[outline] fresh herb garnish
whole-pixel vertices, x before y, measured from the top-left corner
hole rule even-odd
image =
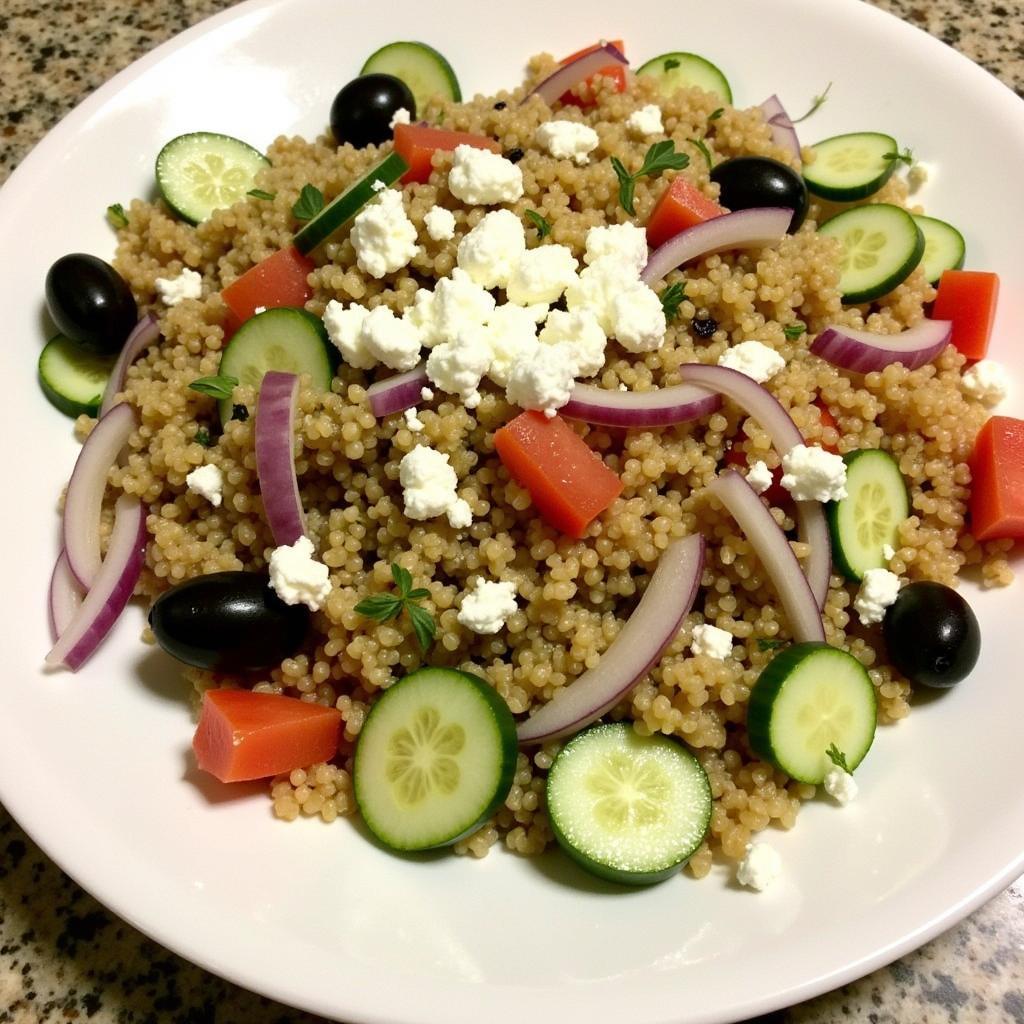
[[[716,121],[723,115],[724,111],[724,107],[719,107],[710,114],[708,118],[709,121]]]
[[[659,296],[666,321],[670,321],[676,317],[680,306],[685,297],[685,285],[681,282],[674,282],[666,287]]]
[[[211,447],[213,443],[209,430],[203,426],[199,426],[193,439],[198,443],[205,448]]]
[[[656,142],[650,147],[640,168],[635,174],[630,174],[618,158],[613,156],[610,161],[619,182],[619,195],[620,203],[624,210],[631,215],[635,215],[634,198],[636,182],[642,177],[655,175],[669,169],[680,170],[688,166],[690,158],[685,154],[675,152],[675,142],[669,139]]]
[[[891,152],[884,154],[884,159],[888,161],[905,163],[909,167],[913,165],[915,160],[912,150],[908,147],[901,152]]]
[[[800,117],[796,119],[791,119],[791,124],[795,125],[809,118],[819,110],[825,103],[833,83],[830,81],[821,94],[813,97],[810,108]]]
[[[202,394],[219,399],[227,399],[231,397],[233,387],[238,385],[238,379],[229,375],[216,375],[196,379],[189,384],[190,389]]]
[[[849,773],[849,768],[844,754],[837,748],[833,742],[827,750],[826,754],[835,766],[845,772]]]
[[[106,210],[106,218],[109,224],[116,229],[127,227],[129,222],[123,206],[119,203],[115,203],[108,206]]]
[[[531,209],[525,210],[525,215],[538,231],[539,238],[543,239],[549,235],[551,231],[551,224],[540,213]]]
[[[422,651],[426,651],[434,639],[437,629],[433,616],[416,602],[431,595],[428,589],[422,588],[413,589],[411,573],[396,563],[392,563],[391,572],[398,594],[375,594],[360,601],[354,608],[357,613],[383,623],[399,617],[404,610],[408,616]]]
[[[247,195],[254,198],[267,201],[271,201],[276,197],[276,193],[272,193],[258,188],[255,188],[248,191]]]
[[[322,192],[311,184],[306,184],[302,188],[298,199],[292,207],[292,214],[297,220],[308,221],[321,211],[324,205],[324,198]]]
[[[785,326],[783,329],[784,336],[789,340],[795,340],[802,336],[807,330],[806,325],[798,321],[790,325]]]
[[[706,161],[709,170],[713,169],[714,163],[711,153],[707,146],[703,140],[690,138],[686,140],[696,147],[701,153]]]
[[[681,63],[677,58],[668,58],[663,62],[665,73],[679,67]]]
[[[784,645],[785,641],[777,639],[765,638],[758,638],[757,643],[758,648],[761,652],[766,651],[773,650]]]
[[[246,405],[235,403],[232,407],[231,419],[237,420],[241,422],[247,421],[249,417],[249,411]]]

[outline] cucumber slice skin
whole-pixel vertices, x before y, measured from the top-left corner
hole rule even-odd
[[[265,155],[243,141],[223,134],[207,132],[196,132],[178,136],[166,143],[157,156],[155,164],[155,176],[161,196],[172,211],[188,223],[195,224],[208,218],[214,209],[222,208],[242,199],[252,186],[256,173],[270,163]],[[183,181],[184,169],[189,157],[205,153],[231,157],[240,169],[248,172],[248,180],[239,186],[230,201],[213,205],[199,203],[185,194]]]
[[[220,374],[237,378],[240,383],[258,385],[264,373],[271,369],[310,375],[314,386],[325,392],[331,389],[338,353],[330,342],[322,321],[304,309],[289,307],[275,307],[255,315],[244,323],[231,338],[223,353],[219,370]],[[232,399],[220,400],[219,410],[222,423],[226,424],[231,417],[233,406]]]
[[[794,780],[820,786],[831,764],[823,749],[820,767],[812,769],[798,763],[790,752],[792,747],[781,734],[785,725],[780,719],[779,707],[787,688],[805,682],[808,668],[820,668],[822,679],[834,680],[839,672],[845,672],[851,683],[850,692],[854,700],[861,701],[862,728],[857,736],[836,743],[845,756],[850,772],[854,771],[868,753],[874,739],[877,719],[877,696],[866,669],[850,654],[821,642],[794,644],[780,651],[762,671],[750,693],[747,716],[748,740],[753,751]]]
[[[667,52],[647,61],[637,70],[637,74],[657,78],[662,95],[669,96],[679,89],[686,87],[698,87],[716,96],[725,104],[733,104],[732,90],[726,77],[716,65],[700,55],[686,52]],[[669,69],[665,68],[665,61],[677,61],[679,65]]]
[[[83,414],[97,416],[109,375],[118,355],[100,355],[86,349],[62,335],[56,335],[44,347],[37,363],[39,382],[44,395],[58,410],[73,418]]]
[[[706,773],[693,754],[677,741],[666,736],[639,737],[628,722],[596,724],[573,737],[559,753],[549,772],[546,789],[547,803],[552,830],[561,849],[586,871],[605,880],[632,887],[656,884],[675,875],[703,841],[710,826],[712,799],[710,784]],[[613,863],[607,858],[601,859],[584,848],[568,834],[565,805],[574,801],[573,795],[567,791],[570,787],[578,788],[582,781],[577,778],[565,778],[574,770],[573,759],[586,759],[590,752],[585,748],[605,746],[614,752],[636,743],[659,750],[660,755],[676,759],[696,789],[695,805],[692,809],[696,824],[688,838],[675,849],[672,856],[657,863],[627,868]]]
[[[905,481],[894,458],[887,452],[876,449],[862,449],[844,454],[843,459],[847,467],[847,498],[828,503],[825,510],[831,536],[834,563],[847,579],[854,582],[861,582],[868,569],[886,567],[886,560],[881,550],[885,544],[896,546],[899,524],[910,515],[909,495]],[[880,483],[891,512],[891,528],[885,536],[874,538],[869,548],[865,548],[856,535],[858,531],[855,519],[856,504],[863,487],[873,483]]]
[[[472,674],[453,669],[425,667],[413,672],[388,689],[372,707],[361,730],[354,757],[353,776],[354,796],[364,822],[371,833],[387,849],[398,852],[415,852],[448,846],[471,834],[502,805],[514,780],[518,751],[515,721],[505,701],[483,680]],[[491,774],[490,797],[470,809],[457,826],[411,841],[409,837],[398,837],[380,818],[393,809],[381,805],[376,797],[387,771],[386,766],[375,760],[380,752],[376,734],[381,729],[388,730],[387,719],[392,712],[401,716],[400,702],[416,701],[410,694],[440,692],[442,683],[448,694],[461,690],[481,717],[473,726],[479,730],[484,722],[491,733],[493,763],[488,767]]]
[[[409,168],[404,158],[393,151],[387,155],[362,178],[334,199],[300,229],[293,238],[293,243],[300,253],[307,255],[349,221],[375,196],[374,183],[379,181],[388,187],[399,180]]]
[[[843,303],[849,305],[865,303],[889,293],[905,280],[921,262],[925,247],[924,236],[911,215],[905,210],[891,204],[870,204],[843,211],[822,224],[818,229],[819,233],[838,238],[851,231],[872,229],[878,230],[878,223],[885,220],[884,231],[890,234],[878,251],[883,258],[882,269],[872,275],[856,270],[844,270],[839,282],[843,292]],[[902,243],[902,251],[895,248],[894,239],[900,233],[903,239],[895,239],[895,244]]]
[[[866,198],[874,194],[887,182],[894,172],[899,161],[895,159],[885,160],[868,170],[857,180],[848,180],[842,184],[829,180],[823,166],[822,149],[827,156],[829,150],[858,139],[883,154],[889,152],[898,153],[898,145],[894,138],[883,133],[869,132],[860,132],[831,137],[815,144],[811,148],[817,152],[817,157],[812,163],[805,165],[803,173],[808,190],[818,197],[837,202],[851,202]]]
[[[372,73],[387,73],[404,81],[414,96],[418,112],[422,113],[431,98],[439,95],[448,100],[459,102],[462,98],[461,88],[457,77],[449,61],[434,47],[420,41],[396,41],[380,48],[369,56],[360,71],[361,75]]]
[[[918,214],[911,214],[925,238],[925,249],[922,259],[922,266],[929,284],[937,284],[945,270],[961,269],[965,263],[966,245],[963,235],[952,225],[937,218]]]

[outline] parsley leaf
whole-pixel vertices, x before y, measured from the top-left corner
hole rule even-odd
[[[613,156],[610,161],[619,183],[619,198],[620,204],[625,211],[631,215],[635,215],[634,197],[635,189],[635,183],[633,177],[626,169],[619,159]]]
[[[835,766],[839,768],[843,771],[849,773],[849,768],[844,754],[832,743],[825,753]]]
[[[398,618],[404,611],[408,617],[421,649],[425,653],[436,636],[436,623],[431,613],[414,602],[430,596],[430,592],[425,588],[412,588],[412,574],[396,563],[391,564],[391,574],[398,594],[374,594],[363,599],[354,607],[357,613],[380,622],[386,622]]]
[[[385,622],[396,617],[401,613],[404,603],[402,599],[390,594],[374,594],[360,601],[355,607],[355,612],[378,621]]]
[[[766,638],[758,638],[757,643],[758,649],[761,651],[770,651],[785,645],[785,641],[776,639]]]
[[[674,140],[669,139],[656,142],[650,147],[640,168],[635,174],[630,174],[620,160],[616,157],[611,157],[611,164],[619,183],[619,195],[620,203],[624,210],[631,215],[635,215],[634,197],[636,181],[641,177],[655,175],[669,169],[679,170],[688,166],[689,158],[686,154],[676,153]]]
[[[190,389],[202,394],[219,399],[227,399],[231,397],[233,387],[237,386],[239,382],[237,378],[229,375],[218,375],[199,378],[189,384]]]
[[[407,597],[412,587],[412,578],[410,573],[405,569],[396,563],[392,563],[391,568],[392,577],[399,591],[399,595],[403,598]]]
[[[685,298],[685,285],[681,282],[674,282],[666,287],[659,296],[666,321],[670,321],[677,316],[680,305]]]
[[[123,206],[119,203],[115,203],[108,206],[106,210],[106,218],[109,224],[116,229],[127,227],[129,222]]]
[[[802,336],[807,330],[806,325],[798,321],[783,328],[784,336],[789,340],[795,340]]]
[[[719,107],[710,114],[708,118],[709,121],[716,121],[723,115],[724,111],[724,107]]]
[[[819,110],[825,103],[833,83],[830,81],[821,94],[813,97],[810,108],[800,117],[796,119],[791,119],[791,124],[795,125],[809,118]]]
[[[320,190],[311,184],[307,184],[302,187],[299,198],[292,207],[292,214],[297,220],[308,221],[321,211],[324,205],[324,197]]]
[[[668,58],[663,61],[664,71],[667,72],[679,67],[681,63],[677,58]]]
[[[412,603],[407,603],[406,608],[422,652],[426,652],[435,638],[436,632],[436,624],[430,613],[420,606]]]
[[[199,426],[193,439],[198,443],[205,448],[211,447],[213,443],[209,430],[203,426]]]
[[[713,169],[714,163],[712,156],[705,142],[701,139],[691,139],[686,140],[696,147],[701,153],[706,161],[709,170]]]
[[[247,195],[254,198],[267,201],[271,201],[276,197],[276,193],[271,193],[261,189],[255,188],[248,191]]]
[[[537,230],[540,239],[547,237],[551,231],[551,224],[537,211],[529,209],[524,212],[526,217]]]
[[[912,150],[908,147],[901,152],[891,152],[884,154],[884,159],[889,161],[905,163],[909,167],[913,165],[915,160]]]

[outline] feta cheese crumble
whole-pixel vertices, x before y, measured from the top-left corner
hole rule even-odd
[[[421,333],[411,322],[396,316],[389,307],[381,305],[368,312],[363,320],[359,339],[367,355],[394,370],[403,371],[411,369],[420,363]]]
[[[394,113],[389,123],[389,127],[394,131],[395,127],[400,124],[409,124],[411,120],[411,115],[409,109],[400,106]]]
[[[874,568],[866,571],[859,590],[853,602],[854,608],[864,625],[870,625],[882,621],[886,609],[896,600],[900,587],[900,578],[886,568]]]
[[[764,383],[785,367],[785,360],[775,351],[761,342],[752,340],[741,343],[725,351],[718,360],[718,365],[743,373],[757,382]]]
[[[457,621],[476,633],[484,635],[496,634],[504,625],[507,619],[517,610],[516,595],[516,585],[512,582],[499,582],[487,581],[480,579],[474,590],[466,593],[457,616]]]
[[[846,480],[846,465],[841,457],[820,447],[800,444],[793,447],[782,459],[783,474],[781,484],[795,500],[832,501],[847,497]]]
[[[199,495],[207,500],[215,507],[219,507],[222,502],[223,482],[223,473],[217,465],[209,464],[197,468],[186,475],[186,484],[189,491]]]
[[[474,282],[463,269],[456,267],[450,277],[439,280],[433,291],[419,288],[412,305],[405,311],[404,318],[420,329],[422,343],[429,348],[448,340],[467,328],[482,327],[495,308],[495,300],[489,291]]]
[[[647,285],[639,281],[631,281],[621,286],[612,303],[612,334],[622,347],[633,354],[658,350],[663,343],[667,325],[665,314],[659,296]]]
[[[404,456],[399,464],[399,481],[402,487],[405,512],[409,518],[419,520],[430,519],[445,514],[453,528],[463,528],[471,524],[472,516],[467,502],[457,496],[456,489],[458,481],[455,471],[450,465],[448,455],[426,446],[418,446]]]
[[[727,631],[710,624],[699,624],[694,627],[691,648],[692,653],[696,655],[704,655],[719,660],[723,660],[731,656],[733,644],[733,635]]]
[[[577,279],[568,286],[565,295],[569,311],[588,310],[593,313],[606,335],[610,337],[614,334],[615,320],[613,304],[625,281],[631,278],[630,269],[617,255],[609,254],[594,258],[579,274]]]
[[[451,340],[438,345],[431,351],[426,363],[427,377],[442,391],[458,395],[468,408],[474,408],[480,403],[479,384],[491,365],[492,355],[485,328],[475,325],[462,328]]]
[[[521,169],[506,158],[490,151],[467,145],[458,145],[454,151],[452,167],[448,177],[449,189],[456,198],[470,205],[492,205],[515,201],[523,196],[523,178]]]
[[[502,388],[506,386],[513,366],[519,361],[532,359],[539,346],[536,321],[530,308],[510,303],[506,303],[496,307],[487,322],[485,330],[486,342],[490,351],[490,363],[486,375]]]
[[[841,806],[845,806],[857,796],[859,788],[852,775],[837,766],[830,768],[824,777],[823,785],[827,793],[835,799]]]
[[[526,252],[525,230],[521,221],[512,211],[502,209],[487,213],[474,228],[463,237],[458,246],[457,258],[458,266],[467,273],[474,282],[484,288],[506,287],[513,269]]]
[[[571,347],[563,344],[541,345],[532,358],[517,361],[510,373],[506,393],[509,402],[528,410],[541,410],[549,418],[555,416],[555,410],[568,403],[577,371],[577,367]]]
[[[595,315],[588,309],[580,309],[572,311],[551,310],[539,335],[539,341],[543,344],[564,344],[571,347],[577,367],[576,377],[589,377],[598,373],[604,365],[607,339]]]
[[[736,878],[739,883],[757,891],[764,891],[781,875],[781,857],[775,849],[766,843],[747,844],[745,856],[738,865]]]
[[[589,155],[599,144],[599,138],[595,130],[586,125],[571,120],[555,120],[542,123],[536,131],[536,143],[547,150],[549,154],[557,159],[571,159],[580,166],[588,163]]]
[[[759,494],[763,493],[771,486],[773,478],[773,474],[764,461],[757,460],[749,469],[746,475],[746,480],[755,492]]]
[[[655,134],[662,134],[664,131],[661,108],[655,104],[649,104],[634,111],[626,121],[626,126],[628,130],[642,137]]]
[[[637,275],[642,271],[648,260],[648,246],[645,228],[628,223],[592,227],[588,232],[585,241],[584,262],[589,265],[604,256],[616,257],[634,269]]]
[[[890,544],[883,544],[882,549],[882,555],[886,562],[890,562],[895,556],[895,550]]]
[[[434,398],[434,394],[433,390],[428,387],[422,387],[420,392],[420,396],[423,401],[429,401]]]
[[[270,585],[280,599],[289,605],[304,604],[313,611],[320,610],[331,591],[328,567],[315,559],[313,543],[308,537],[302,536],[292,545],[283,545],[274,549],[269,560]]]
[[[353,303],[346,309],[341,301],[332,299],[327,304],[323,317],[323,322],[329,338],[341,354],[345,362],[358,369],[370,369],[376,364],[376,358],[367,350],[362,334],[363,324],[369,312],[366,308]]]
[[[359,268],[373,277],[378,279],[405,267],[421,250],[416,243],[416,228],[405,212],[400,190],[385,189],[355,217],[350,235]]]
[[[419,419],[416,409],[408,409],[404,411],[404,417],[407,428],[412,432],[416,433],[421,432],[424,428],[424,423]]]
[[[558,244],[549,244],[522,252],[515,264],[507,281],[507,296],[509,301],[522,305],[553,303],[559,299],[567,287],[575,281],[578,262],[568,247]]]
[[[186,299],[199,299],[202,295],[202,275],[189,268],[184,268],[179,276],[175,278],[156,278],[155,287],[160,300],[168,307],[175,306]]]
[[[433,241],[444,241],[452,239],[455,233],[456,222],[454,214],[444,207],[434,206],[424,215],[424,222],[427,233]]]
[[[1003,366],[995,360],[983,359],[973,365],[963,373],[962,384],[963,390],[971,397],[989,407],[995,407],[1007,397],[1010,387],[1010,379]]]

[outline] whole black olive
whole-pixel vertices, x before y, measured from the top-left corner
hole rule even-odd
[[[344,86],[336,96],[331,106],[330,119],[331,130],[339,144],[349,143],[358,148],[381,143],[392,137],[391,120],[401,107],[407,110],[412,121],[416,116],[415,100],[407,85],[397,77],[382,73],[371,73],[355,78]]]
[[[230,571],[196,577],[179,584],[158,597],[150,610],[149,621],[160,647],[179,660],[203,669],[233,672],[268,669],[296,653],[304,641],[310,622],[310,611],[303,605],[287,605],[270,589],[268,576],[262,573]]]
[[[62,257],[53,264],[46,275],[45,296],[49,312],[59,331],[73,341],[105,353],[118,353],[139,318],[135,300],[126,282],[111,265],[93,255],[74,253]]]
[[[773,159],[754,156],[745,156],[723,161],[712,170],[710,178],[720,185],[720,203],[731,211],[760,207],[784,207],[794,210],[788,230],[791,233],[797,230],[805,218],[808,207],[808,192],[802,177],[787,166]]]
[[[980,631],[976,617],[967,602],[954,589],[935,582],[922,581],[909,584],[901,590],[896,600],[886,611],[883,629],[890,660],[911,682],[935,688],[949,688],[968,675],[977,661],[980,651]]]

